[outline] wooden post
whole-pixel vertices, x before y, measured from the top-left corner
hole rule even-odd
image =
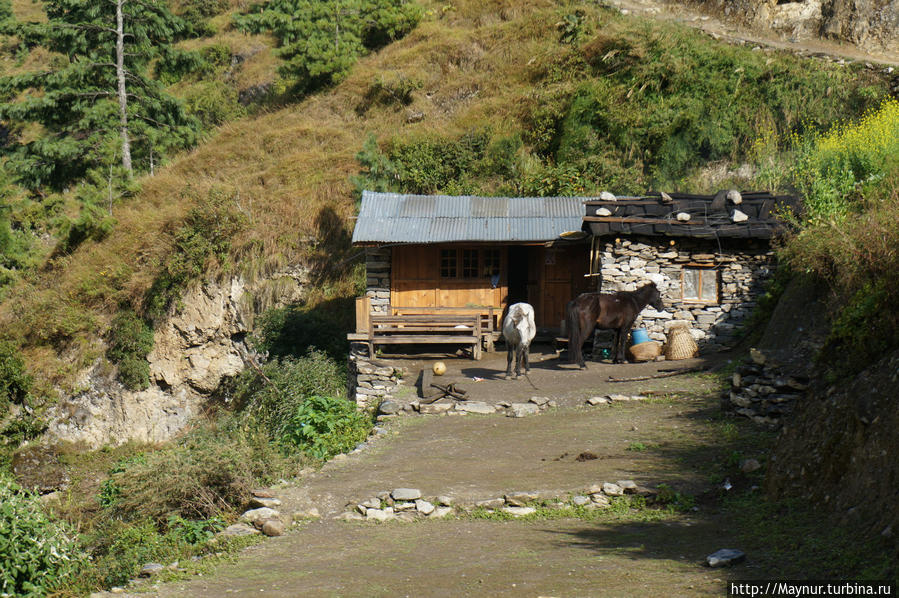
[[[355,306],[356,314],[356,333],[366,333],[370,331],[370,322],[371,302],[368,296],[356,298]]]

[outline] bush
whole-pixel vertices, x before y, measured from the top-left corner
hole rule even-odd
[[[235,422],[223,421],[221,426],[195,430],[174,446],[150,453],[125,465],[122,471],[111,474],[112,483],[104,485],[102,492],[112,514],[125,521],[153,520],[161,525],[174,516],[192,520],[204,520],[237,510],[244,506],[253,487],[270,483],[282,477],[293,476],[295,462],[283,456],[270,444],[267,436],[248,427],[241,428]]]
[[[113,321],[108,335],[109,345],[107,352],[107,357],[118,365],[118,378],[128,388],[132,390],[140,390],[149,387],[149,364],[146,358],[153,347],[154,341],[153,330],[147,322],[141,318],[132,310],[127,309],[118,313]]]
[[[255,348],[271,357],[299,357],[307,354],[310,349],[318,349],[336,362],[345,359],[348,351],[347,333],[354,327],[353,297],[339,300],[331,300],[315,306],[301,305],[293,305],[269,310],[257,319],[256,326],[257,330],[252,341]]]
[[[287,357],[267,363],[262,368],[264,377],[254,372],[248,372],[242,379],[237,392],[238,406],[245,406],[246,413],[267,431],[272,439],[281,439],[284,428],[309,396],[344,396],[346,387],[346,371],[342,366],[322,352],[310,349],[305,356],[300,358]]]
[[[51,520],[43,511],[36,495],[23,490],[8,477],[0,472],[0,596],[41,596],[64,585],[84,562],[84,555],[77,546],[70,533],[63,524]]]
[[[0,341],[0,412],[5,412],[10,403],[20,404],[24,403],[30,392],[33,384],[33,378],[26,372],[24,363],[17,346],[8,341]]]
[[[325,460],[334,455],[349,451],[366,438],[371,427],[371,420],[363,414],[357,411],[355,404],[345,399],[313,395],[305,399],[296,409],[283,428],[282,437],[283,441],[297,446],[312,457]]]
[[[152,322],[163,316],[174,302],[181,296],[188,284],[206,273],[207,262],[214,259],[221,263],[226,261],[233,237],[246,226],[247,218],[237,207],[233,198],[221,189],[212,189],[207,196],[189,211],[184,223],[174,234],[174,250],[163,265],[145,297],[145,314]]]

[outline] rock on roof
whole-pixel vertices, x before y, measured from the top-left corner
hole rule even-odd
[[[769,239],[786,227],[784,223],[777,215],[782,209],[797,214],[799,207],[798,199],[791,196],[774,196],[766,192],[740,192],[739,204],[735,204],[728,196],[728,191],[721,191],[715,195],[670,194],[652,193],[642,197],[620,198],[614,201],[588,200],[583,221],[583,229],[597,236],[619,234],[705,238],[726,238]],[[683,216],[678,220],[678,214],[689,214],[688,220]]]

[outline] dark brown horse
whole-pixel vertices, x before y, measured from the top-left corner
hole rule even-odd
[[[613,348],[613,363],[619,363],[625,360],[625,346],[628,333],[640,312],[649,304],[659,312],[664,308],[660,294],[653,281],[634,291],[623,291],[609,294],[593,293],[583,293],[566,305],[566,318],[568,333],[569,363],[577,363],[583,368],[587,367],[582,352],[582,345],[595,326],[601,329],[616,330]]]

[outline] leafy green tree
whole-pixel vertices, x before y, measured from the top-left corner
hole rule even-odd
[[[119,163],[129,177],[137,163],[139,169],[152,169],[153,164],[168,152],[194,144],[199,123],[150,76],[150,66],[163,50],[179,37],[189,33],[184,21],[172,14],[163,0],[44,0],[48,21],[44,23],[19,23],[8,17],[0,25],[3,33],[18,36],[26,46],[40,45],[60,56],[51,62],[55,69],[0,78],[0,118],[8,123],[14,131],[30,124],[39,124],[44,133],[29,141],[8,144],[4,151],[22,184],[32,189],[46,184],[58,189],[83,176],[90,169]]]
[[[235,23],[241,30],[253,33],[272,32],[277,36],[281,47],[279,53],[286,61],[281,70],[282,75],[296,81],[298,93],[306,93],[341,80],[359,57],[408,33],[419,21],[421,14],[418,6],[404,0],[271,0],[265,4],[252,6],[246,14],[235,17]]]

